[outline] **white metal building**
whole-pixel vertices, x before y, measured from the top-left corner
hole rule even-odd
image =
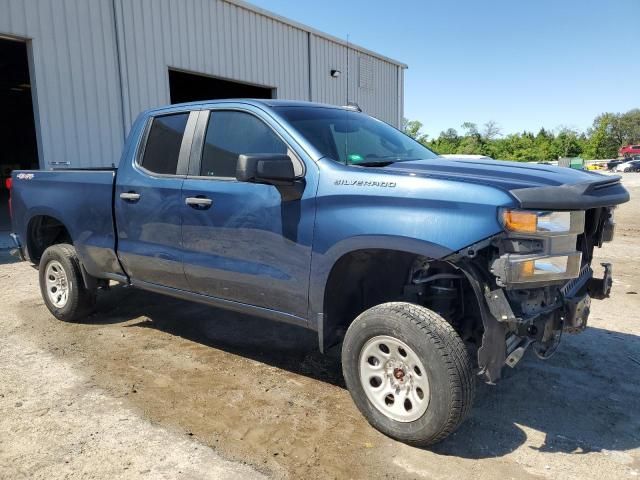
[[[400,125],[403,113],[403,71],[406,65],[237,0],[0,0],[0,103],[2,110],[0,168],[50,168],[56,166],[89,167],[117,164],[125,135],[138,113],[148,108],[170,103],[208,98],[259,97],[307,100],[343,105],[349,100],[358,103],[364,111],[394,125]]]

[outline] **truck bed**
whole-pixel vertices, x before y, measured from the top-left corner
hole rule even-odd
[[[76,247],[79,257],[88,273],[98,277],[108,277],[114,274],[123,274],[115,253],[116,236],[113,218],[113,196],[116,168],[102,168],[100,169],[63,169],[50,171],[30,170],[20,170],[12,172],[13,182],[11,194],[13,229],[18,235],[25,255],[36,263],[39,258],[38,240],[33,227],[39,222],[46,218],[55,224],[56,221],[65,226]]]

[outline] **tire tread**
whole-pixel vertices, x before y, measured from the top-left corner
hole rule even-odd
[[[60,310],[50,306],[46,298],[44,291],[42,292],[45,303],[54,316],[62,320],[71,322],[80,320],[92,312],[95,306],[96,298],[96,292],[87,289],[84,283],[80,263],[75,248],[69,244],[60,243],[48,247],[43,254],[40,263],[40,268],[44,268],[49,257],[53,257],[68,261],[71,266],[72,272],[70,272],[78,295],[70,295],[69,300],[71,304],[63,307],[69,312],[63,315]]]
[[[448,385],[451,401],[447,419],[439,430],[428,438],[421,437],[417,431],[415,435],[407,434],[402,440],[412,445],[424,447],[441,441],[455,431],[469,414],[472,408],[475,391],[475,380],[471,359],[464,343],[452,326],[441,316],[425,307],[407,302],[390,302],[375,306],[364,312],[353,322],[355,323],[365,315],[374,314],[378,316],[390,316],[401,317],[422,331],[426,340],[437,350],[443,360],[447,371]]]

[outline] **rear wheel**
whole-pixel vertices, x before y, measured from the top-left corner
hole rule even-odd
[[[74,247],[68,244],[56,244],[46,249],[41,258],[39,266],[39,277],[41,293],[46,306],[56,318],[66,321],[78,321],[87,316],[95,307],[96,292],[86,288],[83,280],[79,261]]]
[[[364,312],[349,327],[343,343],[342,360],[344,378],[354,401],[362,413],[373,426],[388,436],[413,445],[425,446],[441,441],[456,429],[470,411],[473,401],[475,382],[470,359],[463,342],[452,327],[441,317],[427,308],[403,302],[381,304]]]

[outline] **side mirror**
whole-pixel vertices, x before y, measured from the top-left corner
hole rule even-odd
[[[295,180],[295,175],[293,162],[289,156],[285,154],[244,154],[239,156],[236,171],[236,180],[243,182],[247,182],[262,183],[274,185],[293,185]]]

